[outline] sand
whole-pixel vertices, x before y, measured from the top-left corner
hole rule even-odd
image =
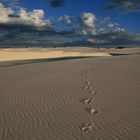
[[[13,49],[0,49],[0,61],[5,61],[18,60],[22,60],[37,59],[54,58],[67,57],[71,57],[86,56],[84,57],[91,56],[111,56],[108,53],[104,52],[97,52],[93,50],[89,52],[87,51],[88,52],[83,52],[79,50],[78,50],[75,48],[71,49],[73,48],[48,48],[50,49],[44,48],[17,48]],[[81,47],[81,50],[86,50],[86,48],[82,49]]]
[[[100,48],[99,49],[97,48],[79,47],[63,47],[61,48],[3,48],[5,49],[1,48],[0,51],[0,62],[6,61],[19,60],[39,59],[59,58],[62,57],[81,57],[102,56],[110,56],[116,54],[116,55],[119,54],[140,54],[140,48],[132,48],[116,49],[112,48],[108,49]]]
[[[128,51],[132,53],[132,55],[118,56],[110,56],[112,57],[105,56],[93,58],[85,58],[41,63],[7,67],[0,68],[0,139],[3,140],[139,140],[140,136],[140,62],[139,64],[140,55],[133,53],[137,51]],[[117,53],[124,53],[123,50]]]

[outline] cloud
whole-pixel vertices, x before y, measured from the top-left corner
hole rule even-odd
[[[5,23],[9,21],[9,19],[8,15],[13,14],[14,13],[12,9],[10,8],[8,8],[4,7],[2,3],[0,3],[0,23]]]
[[[127,30],[122,27],[117,23],[113,23],[109,22],[110,23],[105,24],[105,26],[100,28],[97,30],[97,34],[111,33],[124,32]]]
[[[19,12],[19,19],[18,17],[19,21],[17,22],[21,21],[23,23],[29,25],[27,24],[32,25],[39,27],[41,27],[47,25],[47,23],[44,19],[43,21],[44,15],[44,11],[42,10],[38,10],[34,9],[33,11],[29,12],[27,12],[23,9],[22,8]]]
[[[57,21],[61,23],[64,23],[69,25],[70,24],[73,22],[73,17],[71,16],[66,15],[59,17]]]
[[[136,11],[140,9],[140,0],[109,0],[107,7],[107,8],[112,10],[115,9],[121,8],[127,11]]]
[[[9,3],[7,2],[11,3],[9,2],[13,3],[16,3],[20,0],[1,0],[0,2],[3,3]]]
[[[65,1],[66,0],[51,0],[50,5],[55,8],[58,7],[60,7],[64,5]]]
[[[19,0],[0,0],[0,3],[8,7],[12,7],[14,9],[20,9],[20,4]]]
[[[111,33],[104,33],[96,35],[93,36],[87,39],[87,41],[94,44],[113,45],[125,45],[140,44],[140,35],[128,32],[115,32]]]
[[[20,18],[20,16],[19,15],[9,14],[8,17],[13,18]]]
[[[109,17],[102,18],[98,18],[92,13],[86,12],[82,14],[78,17],[78,19],[77,24],[76,24],[74,29],[77,34],[86,35],[94,35],[106,33],[122,32],[123,32],[127,31],[126,30],[117,23],[113,23],[111,22],[111,18]]]
[[[51,27],[51,23],[49,21],[45,20],[44,19],[44,11],[41,9],[34,9],[33,11],[27,12],[26,10],[22,9],[20,9],[17,13],[16,15],[15,12],[15,11],[8,7],[8,8],[4,6],[1,3],[0,5],[0,24],[14,24],[29,25],[38,27],[42,27],[46,26]]]
[[[135,33],[125,32],[117,32],[115,33],[108,33],[93,35],[86,38],[82,38],[81,36],[81,39],[66,43],[63,43],[63,46],[84,46],[88,47],[86,46],[94,47],[98,46],[103,47],[101,46],[105,47],[108,46],[113,47],[113,45],[117,45],[115,46],[122,45],[126,45],[127,48],[127,45],[139,45],[140,43],[140,35],[134,34]]]
[[[97,21],[97,24],[104,24],[108,23],[111,19],[109,16],[107,17],[99,17]]]
[[[111,17],[99,18],[93,13],[89,12],[85,12],[80,15],[81,16],[76,17],[72,17],[68,15],[64,15],[59,18],[53,23],[48,20],[44,20],[44,11],[41,9],[34,9],[30,11],[23,9],[22,8],[17,11],[12,9],[11,7],[6,7],[2,4],[0,4],[0,40],[0,47],[3,46],[24,46],[22,47],[29,46],[58,46],[73,45],[71,46],[79,45],[86,46],[91,45],[91,46],[99,44],[103,45],[106,44],[140,44],[140,35],[133,34],[127,31],[127,30],[117,23],[115,23],[111,22]],[[64,30],[59,29],[58,22],[60,25],[60,23],[64,24],[63,29]],[[66,28],[64,27],[65,25],[69,25],[71,26],[66,26]]]
[[[75,28],[76,33],[81,34],[87,35],[91,35],[96,34],[96,21],[97,21],[96,17],[93,13],[87,12],[85,12],[78,17],[78,22]]]

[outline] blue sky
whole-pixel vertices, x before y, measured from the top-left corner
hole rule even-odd
[[[134,11],[130,11],[130,12],[122,10],[124,9],[113,10],[106,9],[106,7],[108,0],[66,0],[65,4],[64,5],[59,7],[55,7],[55,8],[50,6],[50,1],[52,0],[23,0],[21,5],[29,10],[36,9],[43,9],[45,12],[45,18],[49,18],[52,20],[54,20],[59,17],[64,15],[69,15],[75,17],[79,16],[81,13],[86,12],[91,12],[95,14],[99,17],[105,17],[109,16],[113,22],[116,22],[120,24],[126,28],[131,32],[140,33],[140,26],[139,28],[140,22],[140,12]]]
[[[78,43],[82,44],[140,44],[140,26],[139,28],[140,20],[140,0],[0,0],[0,39],[1,41],[0,46],[8,42],[11,44],[16,42],[22,44],[21,39],[28,44],[30,41],[36,43],[40,41],[44,44],[78,44]]]

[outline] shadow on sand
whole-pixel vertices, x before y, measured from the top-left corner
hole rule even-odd
[[[40,63],[47,62],[59,61],[68,60],[76,59],[89,58],[94,58],[92,57],[59,57],[61,58],[56,58],[42,59],[36,59],[22,60],[14,60],[10,61],[0,62],[0,68],[5,67],[16,66],[28,64]]]

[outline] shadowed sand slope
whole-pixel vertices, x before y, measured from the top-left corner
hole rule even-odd
[[[136,55],[131,56],[106,57],[96,58],[87,58],[44,63],[18,66],[14,67],[0,68],[0,139],[3,140],[139,140],[140,134],[140,67],[139,62],[140,56]]]

